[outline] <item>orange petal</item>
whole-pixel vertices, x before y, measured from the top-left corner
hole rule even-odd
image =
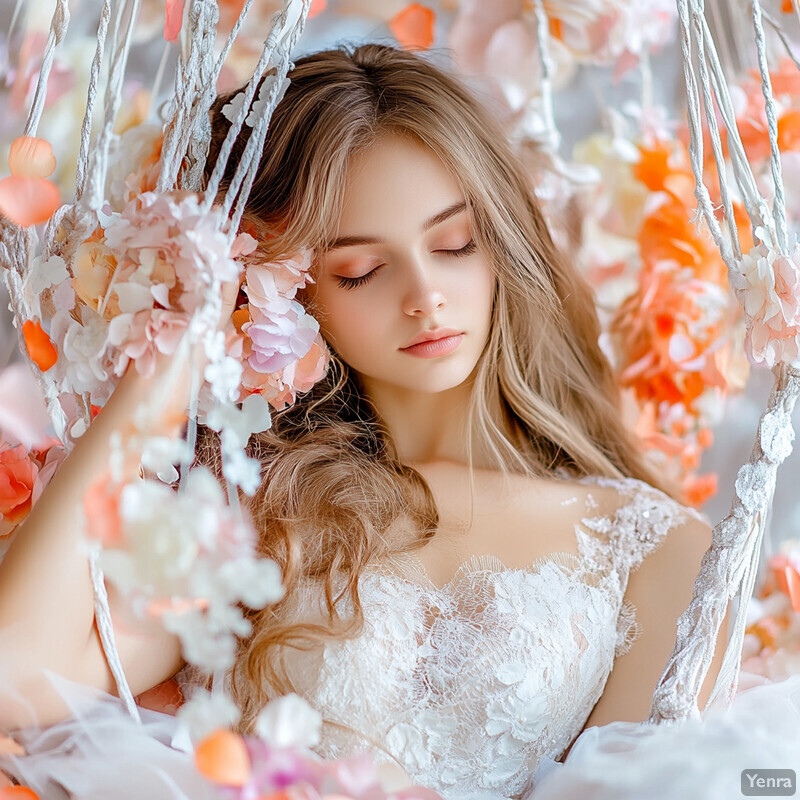
[[[792,0],[783,0],[781,8],[782,13],[790,13],[793,9],[793,5]]]
[[[249,779],[251,770],[250,759],[245,743],[241,736],[225,729],[218,729],[205,738],[197,747],[195,753],[195,760],[198,771],[205,777],[214,782],[230,786],[241,787],[245,785]]]
[[[6,788],[0,789],[0,800],[40,800],[39,795],[28,787],[20,786],[12,786]]]
[[[0,180],[0,213],[22,228],[47,221],[60,205],[59,191],[56,185],[43,178],[13,175]]]
[[[91,484],[84,494],[83,499],[84,512],[87,522],[87,534],[91,537],[99,540],[104,545],[110,547],[118,547],[125,541],[119,509],[121,490],[119,486],[111,484],[109,476],[105,474]]]
[[[49,370],[57,361],[57,352],[47,333],[42,328],[39,322],[34,320],[28,320],[23,325],[23,336],[29,356],[42,372]]]
[[[308,20],[322,13],[326,9],[327,5],[327,0],[312,0],[311,6],[308,15]]]
[[[184,10],[184,0],[166,0],[165,5],[165,13],[164,38],[167,41],[176,41],[181,28]]]
[[[15,139],[11,146],[9,154],[9,165],[12,175],[24,177],[30,177],[47,178],[56,170],[56,161],[51,144],[44,139],[26,136],[22,136]]]
[[[428,49],[434,41],[434,28],[435,14],[433,10],[418,3],[412,3],[397,14],[390,20],[389,27],[399,44],[405,49]]]
[[[800,613],[800,573],[791,565],[787,565],[785,569],[785,574],[787,589],[787,593],[791,601],[792,607],[794,611]]]
[[[777,120],[778,144],[781,151],[796,150],[800,149],[800,110],[789,110]]]

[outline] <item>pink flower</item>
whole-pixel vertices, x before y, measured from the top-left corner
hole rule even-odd
[[[734,289],[747,315],[748,325],[746,344],[754,362],[765,362],[770,368],[779,362],[797,362],[800,358],[800,247],[797,243],[789,256],[780,254],[769,242],[768,233],[758,228],[757,235],[761,234],[762,242],[742,257],[742,273],[734,277]]]
[[[302,305],[295,301],[280,297],[269,303],[266,309],[256,308],[256,315],[253,322],[245,324],[242,329],[252,340],[252,352],[248,360],[249,365],[257,372],[272,373],[284,368],[305,356],[311,348],[319,329],[318,322],[306,313]]]
[[[38,467],[29,457],[25,447],[19,444],[15,447],[0,447],[0,538],[9,535],[16,526],[24,520],[31,508],[38,475]]]
[[[135,361],[137,370],[142,374],[151,375],[155,368],[156,352],[169,355],[174,353],[188,325],[188,319],[185,314],[161,309],[151,311],[145,310],[132,314],[123,314],[113,319],[109,327],[109,340],[120,348],[115,360],[115,374],[122,375],[131,359]]]

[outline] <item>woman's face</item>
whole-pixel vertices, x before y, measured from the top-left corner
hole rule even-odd
[[[458,386],[471,376],[488,337],[495,277],[489,263],[474,241],[462,191],[435,154],[413,138],[387,135],[352,161],[336,240],[321,258],[315,280],[305,291],[317,306],[314,310],[323,334],[346,363],[360,374],[365,388],[380,386],[434,393]],[[457,334],[443,343],[410,350],[404,349],[421,333],[446,328]]]

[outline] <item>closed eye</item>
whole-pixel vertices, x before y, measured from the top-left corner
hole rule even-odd
[[[338,284],[341,288],[350,289],[364,285],[369,282],[372,278],[384,265],[379,266],[362,276],[355,278],[350,278],[342,276],[338,277]],[[445,249],[434,251],[434,252],[446,255],[448,257],[461,257],[471,255],[477,251],[477,246],[474,240],[470,240],[466,245],[458,249]]]

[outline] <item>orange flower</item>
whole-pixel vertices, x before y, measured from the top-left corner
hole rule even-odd
[[[0,788],[0,800],[39,800],[38,794],[28,787],[20,786],[11,786],[6,788]]]
[[[389,28],[401,46],[405,49],[429,49],[434,42],[434,30],[435,14],[433,10],[418,3],[411,3],[392,18],[389,23]]]
[[[0,450],[0,537],[7,535],[26,517],[30,510],[38,472],[38,468],[29,457],[23,444],[15,447]]]
[[[38,321],[34,320],[27,320],[23,325],[23,336],[28,354],[32,360],[42,372],[49,370],[57,361],[58,357],[57,352],[51,340]]]
[[[230,786],[240,787],[245,785],[250,777],[251,765],[246,745],[242,737],[230,731],[223,729],[218,729],[202,740],[195,750],[195,759],[197,768],[201,775],[214,782]]]
[[[93,483],[87,490],[83,499],[84,512],[87,522],[87,535],[100,540],[104,546],[118,546],[123,542],[124,538],[119,510],[121,487],[111,484],[109,475],[105,475]]]

